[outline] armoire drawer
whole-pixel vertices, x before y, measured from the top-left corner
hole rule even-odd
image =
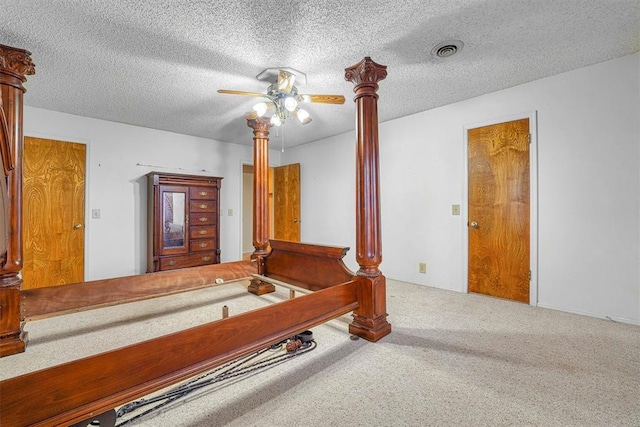
[[[190,213],[189,218],[189,222],[191,227],[206,225],[212,226],[216,224],[216,214],[212,212],[204,212],[200,213]]]
[[[214,189],[206,187],[189,187],[189,195],[190,199],[210,199],[215,200],[215,195],[216,191]]]
[[[191,267],[202,265],[212,264],[216,262],[216,254],[213,252],[202,252],[202,253],[164,257],[160,257],[160,271],[168,270],[180,268]]]
[[[215,200],[191,200],[190,203],[190,209],[189,209],[191,213],[204,212],[216,212],[217,205]]]
[[[194,239],[190,241],[190,251],[195,252],[206,251],[210,251],[215,249],[215,243],[214,239]]]
[[[189,239],[199,239],[201,238],[212,239],[216,237],[216,227],[212,225],[210,226],[193,226],[189,227]]]

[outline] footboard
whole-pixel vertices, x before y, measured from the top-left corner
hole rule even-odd
[[[354,310],[358,307],[356,282],[351,281],[336,286],[259,309],[130,346],[9,379],[0,382],[0,419],[3,425],[67,425],[89,420],[118,406],[280,341],[322,323]]]
[[[315,291],[349,281],[356,275],[346,267],[342,259],[350,248],[331,246],[315,245],[279,240],[270,240],[271,251],[265,259],[265,276],[307,289]]]

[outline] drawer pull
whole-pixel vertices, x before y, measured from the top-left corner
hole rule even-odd
[[[201,196],[207,196],[208,194],[208,192],[206,191],[200,191],[199,194]]]
[[[177,261],[173,260],[169,261],[168,261],[167,265],[169,266],[173,266],[177,264]]]
[[[200,217],[199,220],[201,222],[207,222],[208,220],[208,218],[206,217]]]
[[[208,205],[206,204],[200,204],[199,207],[201,209],[206,209]]]
[[[210,261],[211,259],[211,257],[209,256],[205,256],[201,258],[203,259],[202,260],[206,262],[206,261]]]
[[[199,247],[202,248],[206,248],[208,245],[208,243],[199,243]]]
[[[208,231],[206,230],[201,230],[197,233],[200,235],[207,235],[208,233]]]

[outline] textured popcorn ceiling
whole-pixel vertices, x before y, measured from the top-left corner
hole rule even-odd
[[[355,110],[352,98],[353,84],[344,80],[344,69],[367,56],[388,67],[388,77],[380,83],[379,118],[384,121],[640,51],[640,2],[636,0],[337,0],[281,1],[75,0],[4,0],[0,8],[0,43],[31,51],[37,74],[28,78],[25,105],[236,143],[252,144],[252,133],[244,118],[258,98],[216,94],[218,88],[264,92],[267,85],[254,77],[265,68],[285,66],[307,73],[307,85],[299,88],[301,93],[342,94],[348,99],[344,105],[310,104],[306,106],[314,121],[305,127],[293,119],[284,126],[286,147],[353,130]],[[456,55],[446,60],[430,57],[432,47],[445,39],[462,39],[465,47]]]

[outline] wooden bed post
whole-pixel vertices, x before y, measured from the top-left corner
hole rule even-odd
[[[0,44],[0,170],[4,173],[0,185],[0,357],[24,352],[27,339],[20,318],[20,289],[22,280],[19,276],[22,266],[21,205],[22,177],[23,123],[23,94],[25,90],[23,84],[26,80],[26,75],[34,74],[35,70],[28,51],[7,46]]]
[[[264,257],[268,255],[269,231],[268,173],[269,173],[268,142],[269,129],[271,124],[269,119],[262,117],[247,119],[247,125],[253,129],[254,137],[254,172],[253,207],[254,211],[253,222],[253,244],[255,249],[252,255],[257,264],[257,272],[260,276],[265,274]],[[275,291],[275,286],[254,277],[248,288],[249,292],[259,295]]]
[[[377,91],[379,81],[387,77],[386,66],[375,63],[368,56],[361,61],[345,70],[345,79],[355,84],[354,93],[357,110],[356,197],[356,259],[360,267],[357,273],[359,308],[354,311],[354,320],[349,326],[349,331],[370,341],[377,341],[391,332],[391,325],[387,322],[386,303],[386,279],[378,268],[382,260],[379,185],[379,173]]]

